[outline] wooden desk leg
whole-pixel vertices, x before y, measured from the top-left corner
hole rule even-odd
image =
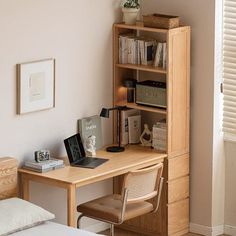
[[[23,199],[27,201],[29,201],[29,179],[27,178],[23,175],[22,176],[22,189],[23,187],[22,191]]]
[[[76,212],[76,186],[74,185],[69,185],[67,191],[67,222],[68,226],[77,227],[75,214]]]

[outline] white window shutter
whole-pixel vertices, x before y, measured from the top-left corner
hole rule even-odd
[[[236,140],[236,0],[224,0],[223,29],[223,91],[224,103],[223,108],[224,106],[223,115],[223,129],[224,135],[226,139]]]

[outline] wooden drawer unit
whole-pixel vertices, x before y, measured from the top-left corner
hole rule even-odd
[[[173,235],[179,232],[185,231],[188,232],[189,224],[189,200],[188,198],[171,204],[168,204],[168,235]]]
[[[185,199],[189,197],[189,176],[184,176],[186,177],[177,178],[179,179],[169,181],[168,184],[168,203],[172,203],[180,200]]]
[[[177,178],[185,176],[189,174],[189,154],[185,154],[183,155],[168,159],[168,179],[169,181]]]

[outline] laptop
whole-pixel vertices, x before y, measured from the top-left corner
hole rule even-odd
[[[86,157],[85,151],[84,148],[81,137],[79,133],[76,134],[64,140],[64,142],[67,153],[70,163],[71,166],[75,166],[87,168],[95,168],[100,165],[109,160],[108,159],[91,157]]]

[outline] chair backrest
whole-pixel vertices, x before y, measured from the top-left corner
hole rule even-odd
[[[156,196],[157,196],[158,192],[159,182],[160,184],[163,168],[163,163],[160,163],[155,165],[145,168],[133,171],[130,172],[125,175],[123,185],[123,190],[126,189],[128,190],[127,202],[131,203],[132,202],[138,202],[150,199]]]

